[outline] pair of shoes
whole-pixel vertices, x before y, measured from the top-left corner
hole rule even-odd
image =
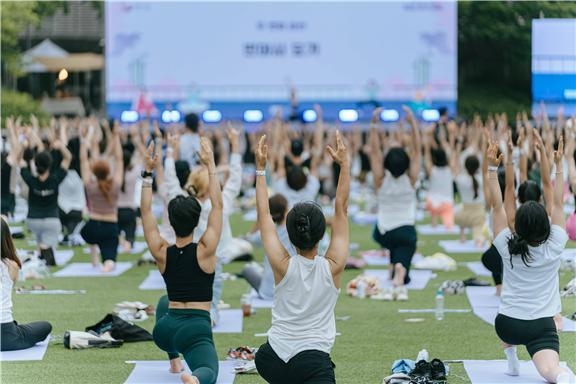
[[[420,360],[416,362],[415,368],[410,373],[411,380],[410,384],[417,384],[440,383],[446,381],[446,368],[444,364],[441,360],[437,359],[433,359],[430,363],[424,360]]]
[[[454,281],[450,280],[446,280],[448,281],[444,281],[440,287],[444,293],[445,294],[461,294],[465,292],[465,286],[464,282],[459,280]]]
[[[249,361],[254,360],[256,351],[257,351],[257,348],[254,348],[246,346],[241,346],[234,349],[235,348],[230,348],[227,355],[228,359],[232,359],[247,360]]]
[[[394,288],[393,293],[394,299],[398,301],[407,301],[408,299],[408,294],[406,286],[399,286]]]

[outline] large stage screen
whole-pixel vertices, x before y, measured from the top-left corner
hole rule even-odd
[[[554,116],[560,108],[564,109],[564,113],[568,115],[576,115],[576,19],[535,19],[532,23],[532,86],[533,110],[536,114],[540,108],[540,103],[544,102],[550,115]]]
[[[411,103],[418,107],[447,106],[453,113],[457,97],[457,64],[456,3],[452,1],[425,2],[421,1],[399,2],[380,1],[360,2],[286,2],[278,1],[256,2],[233,1],[229,2],[110,2],[106,4],[106,89],[108,112],[116,116],[123,110],[154,104],[156,110],[186,108],[219,108],[225,117],[236,118],[243,110],[256,107],[268,112],[266,107],[275,104],[288,104],[290,87],[296,88],[301,103],[320,102],[327,108],[361,108],[373,101],[397,107],[402,103]]]

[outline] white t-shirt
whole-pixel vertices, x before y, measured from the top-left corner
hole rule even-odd
[[[458,174],[455,180],[461,199],[462,203],[467,204],[477,204],[484,203],[482,176],[478,171],[474,176],[478,184],[478,194],[476,198],[474,196],[474,192],[473,181],[472,176],[465,172]]]
[[[83,211],[86,206],[85,188],[82,180],[76,171],[72,169],[69,169],[63,181],[59,184],[58,205],[66,214],[73,210],[79,211]]]
[[[1,296],[1,301],[0,324],[9,323],[13,321],[13,314],[12,309],[13,305],[12,300],[12,291],[14,283],[10,275],[9,268],[3,261],[0,261],[0,279],[1,289],[0,287],[2,298]]]
[[[329,354],[334,344],[336,333],[334,310],[339,293],[334,284],[329,262],[325,257],[317,256],[312,260],[297,255],[289,259],[289,264],[286,274],[280,283],[274,289],[274,306],[272,310],[272,325],[268,333],[268,341],[272,348],[281,359],[286,362],[299,353],[308,350],[318,350]]]
[[[378,192],[378,218],[377,225],[379,232],[383,234],[388,231],[407,225],[414,225],[416,217],[416,193],[407,174],[405,173],[397,178],[394,178],[388,170]]]
[[[180,138],[180,146],[179,150],[180,156],[180,160],[184,160],[188,162],[191,169],[199,163],[196,159],[197,154],[200,150],[200,136],[196,133],[184,133]]]
[[[454,199],[453,198],[454,193],[453,184],[453,178],[451,169],[448,166],[442,167],[433,166],[431,171],[429,184],[428,197],[434,206],[438,206],[443,203],[453,203]]]
[[[565,230],[559,226],[552,225],[549,237],[545,243],[537,247],[529,247],[530,261],[526,267],[519,254],[512,257],[508,250],[508,239],[513,235],[508,227],[498,234],[493,243],[502,257],[503,267],[503,281],[499,313],[516,319],[531,320],[547,317],[551,317],[561,312],[558,271],[561,263],[561,255],[568,240],[568,236]],[[510,263],[512,258],[513,269]]]
[[[290,188],[287,183],[285,177],[280,178],[274,183],[273,188],[275,192],[283,195],[287,199],[288,203],[288,208],[291,209],[296,203],[308,201],[315,201],[319,191],[320,187],[319,181],[316,177],[312,175],[308,175],[306,185],[301,189],[297,191]]]

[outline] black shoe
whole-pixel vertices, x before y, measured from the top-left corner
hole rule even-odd
[[[412,379],[424,377],[425,378],[430,378],[432,373],[432,371],[431,364],[425,361],[426,360],[421,360],[417,362],[416,361],[415,367],[409,374]]]
[[[433,359],[430,363],[431,369],[431,379],[435,381],[445,381],[446,379],[446,369],[444,364],[441,360],[437,359]]]

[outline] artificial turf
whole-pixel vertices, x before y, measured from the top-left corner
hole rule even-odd
[[[332,353],[338,383],[349,384],[381,383],[384,376],[388,375],[393,361],[402,358],[415,359],[419,350],[426,348],[432,358],[444,360],[479,359],[505,359],[493,328],[471,313],[447,313],[442,321],[435,320],[433,313],[398,313],[398,309],[416,309],[433,308],[436,288],[445,280],[463,280],[475,275],[465,267],[460,265],[455,272],[438,272],[423,291],[409,291],[410,299],[406,302],[387,302],[347,297],[343,288],[336,307],[336,316],[350,318],[337,321],[337,330],[342,335],[337,337]],[[0,379],[2,383],[36,383],[51,384],[74,383],[124,383],[134,366],[124,362],[131,360],[161,360],[167,357],[152,342],[126,343],[120,348],[106,349],[68,350],[62,345],[62,336],[66,330],[80,330],[99,321],[120,301],[139,301],[154,305],[164,291],[142,291],[137,288],[155,265],[134,266],[119,277],[97,278],[50,278],[17,282],[16,287],[42,284],[48,289],[85,289],[87,294],[67,295],[13,295],[14,319],[23,323],[38,320],[49,320],[53,326],[53,338],[42,361],[18,362],[1,362],[0,367]],[[245,319],[242,334],[213,334],[219,358],[224,359],[229,348],[243,345],[258,346],[266,340],[254,334],[266,332],[270,325],[271,315],[269,309],[258,309],[252,316]],[[240,308],[240,296],[248,291],[249,285],[242,279],[224,281],[223,300],[234,308]],[[572,369],[576,369],[576,333],[560,333],[561,357]],[[371,238],[372,226],[351,225],[351,242],[359,243],[359,250],[377,248]],[[438,245],[439,236],[419,236],[418,251],[427,256],[442,250]],[[470,383],[461,363],[450,363],[449,383]],[[471,309],[465,295],[450,295],[445,297],[445,309]],[[246,233],[252,224],[243,221],[240,215],[234,215],[231,222],[235,235]],[[236,375],[235,384],[265,383],[257,374]],[[562,301],[564,315],[576,312],[576,299],[565,297]],[[73,262],[89,262],[89,256],[82,253],[82,247],[76,247]],[[451,255],[458,262],[479,260],[480,254],[457,255]],[[244,263],[232,263],[224,266],[224,272],[239,273]],[[574,272],[560,271],[561,288],[574,276]],[[343,285],[361,272],[357,270],[348,270],[344,272]],[[154,325],[153,317],[137,324],[151,331]],[[136,262],[140,255],[120,255],[119,260]],[[24,239],[16,242],[18,248],[32,248]],[[530,358],[524,348],[519,347],[519,359]],[[262,250],[255,250],[256,260],[262,260]],[[411,318],[423,318],[420,322],[406,321]]]

